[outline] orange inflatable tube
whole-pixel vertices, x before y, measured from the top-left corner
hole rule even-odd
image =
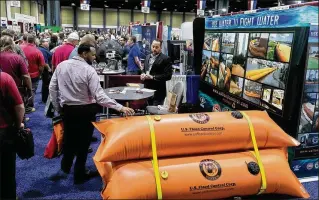
[[[155,120],[156,116],[151,116],[154,121],[154,125],[156,138],[157,153],[158,157],[177,156],[193,154],[213,153],[220,152],[242,151],[252,149],[252,143],[248,123],[245,118],[235,116],[236,112],[215,112],[213,113],[181,114],[175,115],[166,115],[160,116],[160,120]],[[93,124],[105,136],[101,143],[96,154],[99,162],[118,161],[151,158],[152,156],[150,129],[147,118],[144,116],[139,117],[121,118],[107,120]],[[260,111],[247,111],[246,113],[250,118],[255,129],[257,142],[259,149],[268,148],[298,146],[299,142],[285,133],[280,127],[273,122],[266,112]]]
[[[260,191],[261,185],[261,174],[255,158],[253,152],[236,153],[190,157],[165,159],[159,159],[159,171],[161,175],[160,180],[163,199],[219,199],[232,197],[256,195]],[[134,161],[118,163],[111,179],[108,185],[102,192],[103,199],[157,199],[157,192],[153,170],[151,161]],[[267,187],[263,194],[282,194],[309,199],[309,195],[299,181],[291,171],[286,160],[286,154],[283,150],[277,149],[260,150],[261,159],[265,168]]]

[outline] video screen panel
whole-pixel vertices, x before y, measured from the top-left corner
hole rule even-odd
[[[230,32],[216,33],[206,29],[203,49],[203,53],[201,73],[201,78],[213,87],[229,94],[257,105],[279,115],[283,115],[285,96],[289,72],[291,55],[294,37],[294,33],[286,32]]]

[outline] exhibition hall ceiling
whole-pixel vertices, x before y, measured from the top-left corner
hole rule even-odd
[[[151,10],[163,10],[181,12],[196,12],[197,4],[197,0],[151,0]],[[128,9],[136,9],[141,10],[141,0],[90,0],[92,7],[102,8],[103,7],[111,8]],[[243,11],[248,9],[248,5],[247,0],[229,0],[229,12],[234,12]],[[292,4],[298,1],[284,0],[257,0],[257,8],[264,8],[273,7],[277,6],[279,1],[283,4]],[[72,6],[72,2],[75,6],[79,6],[81,0],[61,0],[61,6]],[[215,9],[215,0],[206,0],[206,11]],[[303,2],[312,0],[302,0]]]

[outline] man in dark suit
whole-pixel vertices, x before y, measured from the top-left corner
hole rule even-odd
[[[162,41],[158,40],[154,40],[152,44],[152,53],[146,57],[144,65],[144,72],[141,76],[141,80],[144,81],[145,87],[145,88],[152,89],[156,90],[154,97],[150,103],[150,104],[155,105],[159,105],[163,104],[163,102],[166,96],[166,81],[170,80],[171,79],[173,70],[172,65],[171,59],[167,56],[162,53]]]

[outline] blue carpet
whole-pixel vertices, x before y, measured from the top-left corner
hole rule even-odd
[[[17,158],[16,178],[17,182],[17,194],[20,199],[101,199],[100,193],[100,189],[102,186],[102,181],[100,177],[94,178],[82,185],[73,185],[73,175],[71,174],[65,179],[57,181],[50,181],[49,178],[58,172],[60,168],[60,158],[49,160],[43,157],[45,147],[51,136],[52,130],[51,120],[44,117],[44,109],[45,105],[41,101],[41,82],[40,82],[36,97],[35,103],[36,112],[29,114],[30,120],[26,125],[31,129],[34,135],[35,145],[35,156],[28,160],[21,160]],[[304,186],[311,195],[311,199],[318,199],[318,182],[304,183]],[[88,168],[95,169],[94,163],[92,158],[95,152],[89,154],[87,164]],[[294,199],[290,197],[276,196],[265,196],[265,199]],[[99,142],[90,144],[94,151],[98,148]],[[101,138],[99,134],[96,130],[94,134],[97,138]],[[261,199],[260,197],[255,199]]]

